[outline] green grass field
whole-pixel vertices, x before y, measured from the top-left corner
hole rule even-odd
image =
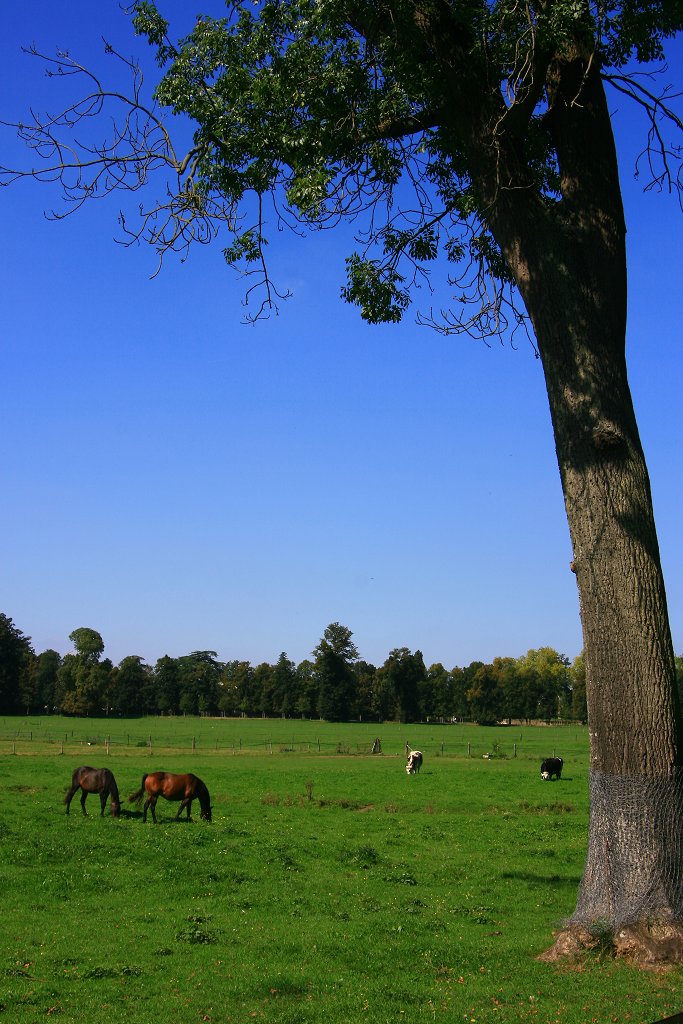
[[[402,725],[394,723],[333,723],[311,720],[183,718],[165,717],[131,719],[105,718],[96,719],[51,716],[43,718],[0,718],[0,753],[32,754],[38,753],[76,755],[90,746],[116,757],[151,750],[153,756],[174,752],[202,754],[265,753],[356,753],[369,751],[375,738],[380,737],[384,755],[403,756],[406,741],[429,756],[478,757],[497,748],[500,755],[536,758],[557,754],[566,758],[586,758],[588,748],[587,729],[580,725],[561,727],[479,727],[468,724],[434,725]]]
[[[593,954],[575,966],[548,966],[533,959],[550,943],[552,929],[572,911],[583,864],[587,822],[587,743],[582,729],[369,726],[283,721],[149,719],[135,722],[7,719],[0,723],[0,858],[4,921],[0,934],[0,1019],[25,1024],[54,1019],[79,1024],[106,1021],[234,1024],[258,1020],[274,1022],[527,1021],[585,1024],[628,1021],[649,1024],[683,1009],[683,971],[651,975]],[[77,795],[67,818],[62,801],[73,768],[84,762],[113,769],[123,797],[138,788],[144,770],[194,771],[209,785],[214,823],[172,821],[177,806],[159,801],[157,826],[142,823],[140,810],[126,803],[121,819],[100,818],[98,797],[88,797],[89,816],[83,819]],[[538,760],[554,751],[566,759],[562,782],[541,783]],[[402,762],[405,740],[426,752],[420,775],[407,778]],[[356,753],[376,736],[382,739],[383,755]]]

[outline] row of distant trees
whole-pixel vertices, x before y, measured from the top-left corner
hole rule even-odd
[[[163,714],[188,714],[305,717],[340,721],[357,719],[411,721],[467,719],[483,722],[564,718],[584,721],[586,714],[585,681],[582,657],[570,661],[549,647],[533,650],[521,657],[499,657],[489,664],[476,661],[465,667],[445,668],[440,662],[427,667],[421,652],[394,648],[379,668],[361,659],[350,629],[336,622],[329,625],[309,658],[296,665],[283,651],[275,664],[219,660],[215,651],[195,651],[180,657],[163,656],[150,666],[140,656],[126,656],[117,666],[104,656],[104,643],[98,631],[83,626],[69,635],[75,651],[63,656],[51,649],[36,654],[30,641],[7,615],[0,614],[0,714],[58,713],[81,716]]]

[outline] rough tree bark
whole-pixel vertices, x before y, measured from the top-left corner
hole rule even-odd
[[[590,742],[591,794],[589,845],[576,919],[559,935],[548,960],[593,942],[587,924],[599,922],[614,932],[615,947],[646,962],[683,959],[681,873],[670,864],[683,861],[683,803],[678,789],[682,754],[681,722],[675,691],[674,659],[648,474],[632,404],[625,359],[626,297],[625,227],[613,133],[597,62],[577,54],[550,73],[553,86],[547,124],[559,157],[563,200],[552,212],[514,193],[493,204],[492,228],[513,272],[532,321],[545,376],[573,553],[584,639]],[[660,828],[662,797],[669,789],[674,796],[667,808],[667,834]],[[618,871],[619,906],[615,905],[610,874]]]

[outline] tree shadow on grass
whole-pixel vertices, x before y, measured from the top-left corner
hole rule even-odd
[[[581,880],[580,876],[569,875],[567,876],[557,874],[543,875],[537,873],[522,871],[507,871],[500,874],[500,879],[523,881],[533,885],[542,884],[542,883],[555,885],[559,883],[578,886]]]

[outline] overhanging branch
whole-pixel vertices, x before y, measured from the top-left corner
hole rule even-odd
[[[640,165],[646,162],[650,179],[645,186],[645,191],[666,189],[670,193],[677,193],[679,204],[683,210],[683,146],[666,143],[662,128],[667,124],[680,133],[683,143],[683,120],[672,107],[672,101],[680,100],[683,94],[674,92],[668,87],[658,94],[644,84],[641,78],[652,78],[653,75],[643,76],[603,73],[603,79],[617,91],[636,103],[644,111],[649,123],[647,141],[636,161],[636,176],[640,175]]]
[[[135,193],[149,185],[153,176],[167,174],[162,197],[148,206],[141,204],[138,209],[139,225],[131,231],[123,211],[118,216],[126,246],[143,239],[154,247],[161,262],[168,250],[185,253],[193,242],[207,243],[215,238],[220,223],[235,227],[235,203],[205,192],[199,179],[200,164],[206,153],[206,145],[194,145],[180,158],[160,113],[142,100],[143,76],[139,66],[124,57],[105,41],[105,53],[116,60],[128,73],[131,86],[130,94],[106,89],[96,75],[64,51],[51,58],[32,47],[25,51],[46,64],[49,78],[63,80],[81,77],[90,84],[86,95],[61,108],[57,114],[31,112],[30,122],[0,122],[13,129],[40,161],[36,166],[19,169],[0,164],[0,186],[28,178],[43,182],[57,182],[61,187],[64,209],[50,212],[49,219],[62,219],[76,212],[88,200],[105,198],[119,191]],[[98,125],[109,116],[111,127],[109,137],[95,143],[88,138],[90,124]]]

